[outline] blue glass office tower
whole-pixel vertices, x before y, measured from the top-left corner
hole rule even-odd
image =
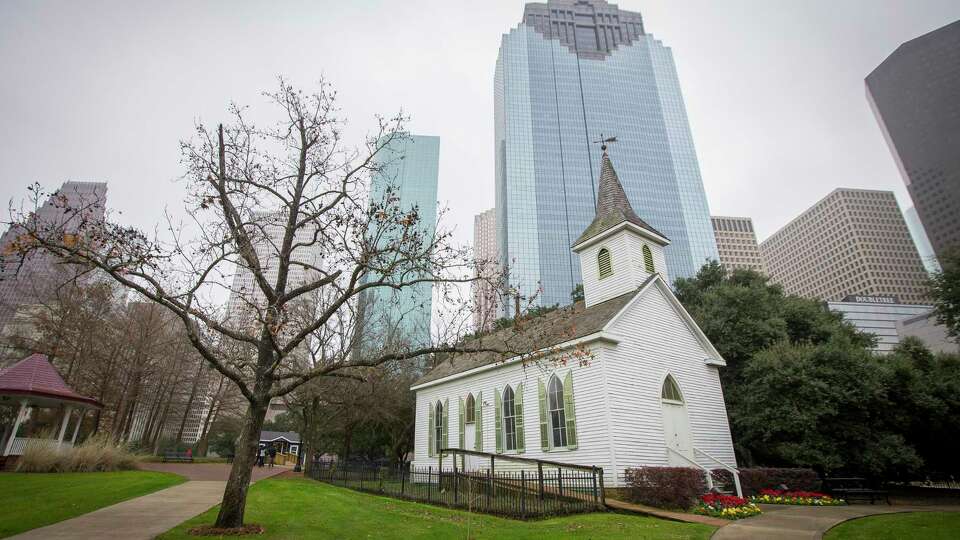
[[[392,190],[391,195],[399,198],[396,203],[402,212],[416,207],[420,218],[418,224],[425,237],[431,238],[436,231],[439,154],[440,137],[404,134],[391,141],[375,158],[378,170],[371,180],[370,203],[383,203],[388,188]],[[380,287],[372,289],[372,293],[363,296],[362,301],[364,305],[361,323],[366,335],[379,343],[401,339],[408,345],[419,346],[429,343],[432,308],[432,287],[430,283],[421,283],[396,290]],[[389,243],[390,239],[385,235],[379,241]]]
[[[511,284],[527,297],[540,287],[539,305],[569,304],[573,288],[580,282],[578,262],[569,248],[594,217],[601,150],[595,139],[617,136],[608,153],[615,157],[621,182],[635,211],[673,241],[666,249],[669,279],[692,276],[708,258],[719,259],[706,199],[671,50],[645,32],[640,14],[622,10],[601,0],[555,0],[526,4],[522,23],[502,37],[495,75],[495,138],[497,231],[502,263],[508,268]]]

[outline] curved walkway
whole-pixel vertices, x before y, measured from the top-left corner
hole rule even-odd
[[[857,505],[826,507],[775,505],[761,505],[764,513],[759,516],[737,521],[717,530],[712,537],[713,540],[761,540],[821,539],[826,531],[841,522],[860,517],[879,514],[907,512],[938,511],[960,511],[960,506],[901,506],[879,505]]]
[[[220,503],[231,466],[227,464],[192,464],[144,463],[142,469],[174,473],[188,478],[188,482],[110,506],[70,519],[23,533],[12,538],[18,540],[77,540],[81,539],[134,540],[149,540]],[[264,468],[254,468],[252,482],[290,470],[284,467]]]

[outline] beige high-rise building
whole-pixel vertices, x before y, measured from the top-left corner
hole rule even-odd
[[[893,193],[889,191],[838,188],[761,243],[760,250],[766,272],[774,282],[781,284],[787,293],[830,301],[838,301],[850,295],[877,295],[892,296],[906,304],[922,304],[928,302],[925,293],[926,272]]]
[[[722,266],[728,270],[745,269],[764,273],[764,267],[751,218],[745,217],[711,216],[711,221]]]
[[[474,221],[474,250],[476,259],[487,269],[493,270],[492,265],[499,259],[496,234],[496,214],[495,209],[490,209],[475,216]],[[488,281],[481,280],[473,282],[473,293],[476,310],[473,315],[475,329],[481,331],[491,330],[497,314],[497,292],[492,284]]]

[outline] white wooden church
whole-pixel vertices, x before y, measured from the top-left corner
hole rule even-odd
[[[457,448],[604,468],[605,486],[622,486],[625,469],[641,466],[681,466],[708,469],[736,468],[735,458],[718,371],[725,361],[674,296],[666,280],[664,249],[670,240],[635,215],[604,148],[596,217],[572,247],[580,260],[584,300],[536,318],[517,334],[508,328],[482,338],[487,345],[512,339],[526,340],[526,352],[542,351],[546,357],[533,361],[526,355],[505,359],[496,353],[470,353],[457,355],[436,366],[412,387],[417,396],[414,467],[438,467],[438,452],[445,448]],[[460,465],[468,469],[486,467],[482,458]],[[444,468],[453,466],[452,459],[443,460]]]

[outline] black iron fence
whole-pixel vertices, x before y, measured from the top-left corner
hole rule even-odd
[[[310,475],[313,479],[343,487],[421,502],[444,505],[479,512],[523,519],[595,511],[603,509],[602,470],[598,468],[568,468],[554,464],[529,460],[529,469],[513,470],[497,470],[493,467],[479,470],[443,469],[435,467],[391,467],[359,463],[313,462]]]

